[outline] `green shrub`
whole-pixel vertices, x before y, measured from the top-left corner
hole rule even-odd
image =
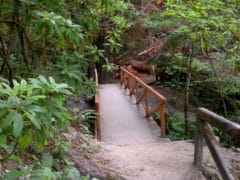
[[[167,136],[172,140],[176,140],[193,139],[195,137],[196,123],[192,121],[189,122],[189,131],[188,135],[185,135],[184,126],[184,120],[179,118],[171,113],[167,115],[166,122],[167,122],[166,125]]]
[[[7,83],[0,83],[0,94],[1,98],[0,103],[0,136],[1,142],[0,144],[2,159],[6,158],[16,150],[23,150],[30,146],[36,150],[41,151],[43,147],[47,142],[48,138],[56,136],[62,128],[64,128],[70,117],[64,105],[66,95],[71,94],[69,86],[63,83],[56,83],[54,79],[50,77],[47,79],[41,75],[37,78],[28,79],[28,81],[22,80],[18,83],[15,79],[13,89]]]

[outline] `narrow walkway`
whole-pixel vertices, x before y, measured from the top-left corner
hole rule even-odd
[[[182,141],[171,142],[165,138],[160,138],[160,129],[156,123],[153,120],[145,118],[145,113],[143,105],[135,105],[135,97],[130,97],[126,91],[118,84],[106,84],[100,86],[100,109],[101,135],[103,144],[101,149],[96,155],[96,163],[103,162],[98,166],[102,169],[107,169],[109,174],[115,174],[112,179],[141,180],[151,179],[152,180],[190,180],[192,179],[201,180],[205,178],[197,171],[193,165],[194,144],[188,142]]]
[[[159,142],[161,140],[160,135],[160,129],[156,123],[152,120],[145,118],[144,109],[141,105],[135,105],[135,99],[130,97],[127,92],[124,91],[120,84],[106,84],[100,86],[100,114],[101,122],[102,142],[113,145],[128,145]]]

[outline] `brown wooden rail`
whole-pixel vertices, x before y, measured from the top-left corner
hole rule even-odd
[[[134,75],[130,72],[125,69],[126,68],[121,67],[120,69],[120,73],[121,85],[124,85],[125,89],[128,89],[130,93],[130,95],[135,95],[136,99],[136,103],[138,104],[142,101],[144,101],[145,105],[145,109],[146,117],[148,117],[154,113],[159,112],[160,116],[161,136],[164,137],[165,137],[165,107],[166,101],[165,97],[160,94],[152,88],[149,86],[136,76]],[[158,100],[158,102],[155,106],[151,108],[149,105],[149,94],[153,94]]]
[[[196,139],[195,146],[194,163],[198,168],[199,170],[203,170],[202,164],[203,156],[203,140],[205,139],[207,145],[216,164],[224,180],[233,180],[234,178],[231,174],[225,159],[224,156],[221,155],[220,150],[220,146],[216,139],[211,127],[212,126],[217,128],[229,135],[233,138],[236,139],[240,139],[240,125],[224,118],[204,108],[199,108],[197,116],[197,126]]]
[[[95,70],[95,80],[97,91],[95,95],[95,105],[96,115],[95,130],[95,137],[99,140],[101,140],[101,136],[100,123],[100,117],[99,102],[99,93],[98,88],[99,84],[97,83],[99,83],[98,78],[98,73],[96,69]]]

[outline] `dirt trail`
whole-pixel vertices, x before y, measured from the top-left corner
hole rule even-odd
[[[156,180],[199,180],[206,179],[193,167],[193,158],[194,146],[192,142],[182,141],[177,141],[173,142],[166,140],[159,143],[151,143],[128,145],[110,145],[103,143],[99,144],[99,142],[97,141],[84,138],[78,131],[73,128],[69,128],[69,133],[65,135],[74,145],[74,146],[69,153],[70,157],[75,161],[76,167],[80,170],[82,174],[88,174],[99,179],[109,179],[144,180],[149,180],[147,179]]]
[[[108,145],[104,145],[100,152],[97,155],[96,162],[99,156],[102,162],[103,156],[106,162],[102,166],[102,168],[107,168],[111,171],[121,175],[124,179],[139,180],[145,180],[149,179],[154,180],[176,180],[205,179],[199,172],[197,172],[193,165],[193,147],[192,143],[182,141],[176,142],[156,143],[146,144],[130,145],[124,146]]]
[[[195,169],[193,165],[194,145],[192,141],[172,141],[166,140],[161,142],[130,145],[111,145],[88,138],[75,129],[70,127],[65,136],[72,144],[72,148],[69,153],[69,155],[75,163],[77,167],[82,175],[88,175],[91,177],[95,177],[102,180],[109,179],[119,180],[123,179],[132,180],[146,180],[150,179],[157,180],[193,180],[212,179],[216,179],[217,169],[215,164],[207,148],[204,148],[204,165],[207,169],[207,178]],[[239,171],[239,153],[238,149],[228,149],[222,148],[222,153],[232,165],[231,170],[235,173],[235,177],[240,177],[236,170],[237,168]]]

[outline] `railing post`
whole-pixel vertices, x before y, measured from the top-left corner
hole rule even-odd
[[[128,85],[129,81],[128,83],[128,77],[129,75],[125,73],[124,74],[124,89],[127,89],[128,87]]]
[[[130,95],[135,95],[136,99],[136,104],[138,104],[142,101],[145,101],[145,113],[147,118],[152,114],[156,112],[158,112],[160,113],[160,117],[161,133],[161,137],[165,137],[166,132],[165,125],[165,105],[166,101],[164,97],[152,88],[150,87],[146,84],[140,79],[134,75],[130,72],[123,68],[121,68],[122,72],[121,78],[122,76],[124,84],[125,85],[124,88],[125,90],[128,89],[130,93]],[[159,105],[156,106],[152,108],[149,107],[149,96],[148,98],[149,93],[151,93],[157,97],[159,101]],[[141,91],[140,89],[141,87]]]
[[[122,76],[123,72],[121,68],[120,69],[120,73],[119,71],[120,75],[120,82],[122,86],[123,83],[123,74]]]
[[[127,89],[128,83],[128,76],[125,72],[124,74],[125,86],[124,84],[125,89]]]
[[[131,92],[133,87],[133,83],[131,82],[133,82],[132,77],[129,76],[129,94],[131,97],[132,93]]]
[[[95,131],[97,139],[100,141],[101,141],[101,135],[100,120],[100,116],[99,112],[100,114],[99,105],[99,96],[97,96],[95,102],[96,116],[96,131]]]
[[[136,94],[135,92],[136,102],[138,100],[139,94],[139,83],[140,82],[136,81]]]
[[[165,137],[166,132],[165,127],[165,101],[162,101],[160,105],[160,117],[159,115],[160,119],[161,133],[161,137]]]
[[[202,170],[203,153],[203,137],[204,139],[203,132],[203,125],[199,117],[197,115],[197,123],[196,128],[197,126],[196,132],[195,145],[194,162],[194,163],[199,170]]]
[[[146,88],[144,94],[145,92],[145,107],[146,117],[149,117],[149,102],[148,95],[148,91]]]
[[[132,76],[128,75],[128,88],[127,86],[128,90],[130,90],[131,84],[131,77]]]
[[[100,109],[99,98],[99,89],[98,89],[97,90],[97,91],[95,95],[95,106],[96,114],[95,129],[95,137],[99,140],[101,141],[101,135],[100,120],[100,112],[99,107]],[[97,70],[95,68],[95,81],[97,88],[98,88],[98,74]]]

